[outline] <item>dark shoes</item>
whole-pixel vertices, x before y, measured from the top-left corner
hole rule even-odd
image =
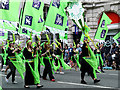
[[[37,88],[40,88],[44,86],[39,84],[38,83]]]
[[[94,83],[97,83],[101,81],[97,79],[96,79],[95,78]]]
[[[24,85],[24,88],[31,88],[27,85]]]
[[[106,72],[102,71],[100,72],[104,73]]]
[[[83,84],[88,84],[83,80],[81,80],[82,85]]]

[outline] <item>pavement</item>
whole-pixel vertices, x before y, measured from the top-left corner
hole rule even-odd
[[[62,70],[64,71],[64,75],[58,74],[54,74],[56,80],[55,82],[51,82],[49,79],[49,77],[46,78],[49,80],[44,80],[41,78],[40,80],[42,85],[44,85],[43,88],[70,88],[74,89],[75,88],[89,88],[87,89],[91,88],[106,89],[116,89],[120,86],[118,81],[119,77],[118,78],[119,74],[119,71],[113,70],[105,70],[105,73],[97,73],[97,75],[98,79],[102,80],[98,83],[96,84],[95,85],[91,77],[86,74],[85,79],[87,83],[88,84],[81,84],[80,81],[81,81],[80,79],[81,75],[80,74],[81,72],[79,70],[77,71],[76,72],[74,68],[70,70]],[[0,86],[2,86],[3,90],[10,89],[10,90],[13,89],[17,90],[19,89],[23,89],[24,87],[24,79],[23,81],[18,72],[16,72],[16,81],[19,83],[15,84],[12,84],[12,81],[10,76],[8,84],[5,80],[5,76],[7,76],[3,73],[5,72],[0,72]],[[41,67],[41,75],[42,75],[44,68],[45,67]],[[34,89],[37,87],[35,86],[29,86],[33,89]],[[10,71],[9,69],[8,72]]]

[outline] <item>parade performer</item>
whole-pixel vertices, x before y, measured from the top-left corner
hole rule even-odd
[[[52,57],[56,57],[57,59],[59,58],[55,56],[55,55],[51,49],[50,46],[49,42],[45,42],[44,47],[42,50],[42,52],[41,56],[45,57],[43,59],[45,66],[43,73],[43,79],[46,80],[48,79],[46,78],[48,73],[50,80],[54,82],[55,80],[54,76],[53,75],[52,66],[51,61],[52,63]]]
[[[59,61],[60,65],[59,70],[60,70],[60,74],[64,74],[64,72],[62,72],[61,68],[62,70],[62,64],[60,60],[61,56],[62,58],[62,48],[61,43],[60,43],[57,48],[56,53],[56,55],[59,59],[55,59],[56,66],[59,66],[58,63]],[[56,71],[56,73],[59,73],[59,72]]]
[[[31,45],[32,44],[32,41],[31,40],[27,40],[27,47],[24,49],[23,54],[26,60],[26,62],[25,61],[26,73],[25,73],[25,85],[24,86],[25,88],[30,88],[29,85],[36,85],[37,86],[37,88],[43,87],[44,86],[39,84],[40,83],[39,77],[38,78],[34,76],[33,70],[35,67],[34,67],[34,58],[36,57],[36,55],[33,55],[34,50],[33,49]],[[38,80],[36,81],[36,78],[38,79]],[[35,82],[36,81],[36,82]]]
[[[70,67],[75,67],[75,71],[77,71],[77,65],[76,58],[77,56],[76,49],[77,48],[73,47],[72,55],[71,56],[71,60],[73,61],[73,65]]]
[[[37,43],[34,49],[34,54],[37,54],[37,52],[39,56],[38,57],[38,69],[39,75],[41,78],[40,69],[40,61],[42,57],[41,58],[41,54],[42,46],[41,48],[40,44],[41,46],[40,41],[37,41]]]
[[[103,60],[101,54],[101,53],[98,47],[95,47],[94,53],[95,53],[97,60],[98,67],[99,65],[102,73],[103,72],[104,74],[103,67]]]
[[[18,82],[15,82],[15,75],[16,69],[12,62],[11,61],[11,60],[15,61],[16,60],[15,55],[16,50],[17,52],[17,47],[15,50],[14,45],[14,44],[11,40],[10,43],[8,50],[8,58],[9,58],[8,62],[10,70],[11,70],[5,78],[5,79],[7,83],[9,78],[12,74],[12,83],[15,84]]]
[[[93,60],[96,58],[92,58],[93,56],[92,57],[93,53],[91,54],[92,51],[90,47],[89,48],[89,43],[87,37],[86,40],[84,42],[82,49],[82,54],[81,67],[81,83],[83,84],[87,84],[85,80],[84,79],[85,74],[86,72],[90,74],[90,75],[94,81],[94,83],[96,83],[100,81],[100,80],[97,79],[96,72],[95,73],[96,65],[96,61]]]

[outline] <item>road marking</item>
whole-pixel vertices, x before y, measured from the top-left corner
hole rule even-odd
[[[57,81],[57,83],[66,84],[73,85],[84,86],[88,87],[101,88],[105,88],[112,89],[116,89],[113,87],[108,87],[104,86],[92,85],[83,84],[77,83],[67,82]]]
[[[107,74],[110,75],[119,75],[117,74]]]

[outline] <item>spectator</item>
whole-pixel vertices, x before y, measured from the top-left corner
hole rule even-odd
[[[64,59],[67,65],[68,61],[69,63],[68,56],[68,46],[65,46],[64,53],[64,57],[65,55]]]
[[[77,49],[76,49],[79,53],[79,63],[81,60],[82,48],[81,49],[80,44],[77,44]]]

